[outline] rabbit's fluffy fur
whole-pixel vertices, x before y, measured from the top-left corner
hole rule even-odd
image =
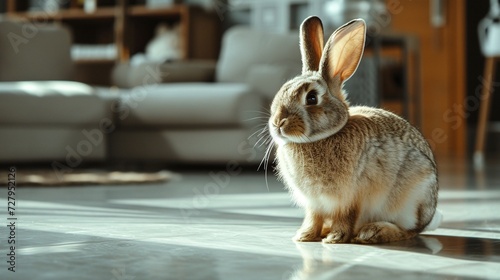
[[[436,210],[438,187],[436,164],[431,149],[420,132],[403,119],[392,113],[379,109],[364,107],[349,107],[342,85],[355,71],[363,54],[365,35],[365,23],[361,20],[353,20],[334,32],[323,48],[323,27],[318,17],[310,17],[301,24],[301,51],[303,63],[303,74],[285,83],[276,95],[272,104],[268,127],[275,144],[278,174],[291,193],[296,203],[305,209],[305,219],[293,240],[300,241],[322,241],[326,243],[379,243],[396,241],[414,237],[429,226],[435,228],[439,223],[441,216]]]

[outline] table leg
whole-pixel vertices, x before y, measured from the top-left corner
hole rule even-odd
[[[491,95],[493,91],[492,84],[492,80],[495,73],[495,69],[496,57],[487,57],[486,59],[483,78],[484,82],[481,95],[481,100],[479,116],[477,132],[476,137],[476,143],[474,155],[474,162],[475,166],[480,167],[484,166],[484,156],[485,142],[490,106]]]

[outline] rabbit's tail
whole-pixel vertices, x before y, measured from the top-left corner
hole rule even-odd
[[[443,216],[442,212],[438,209],[436,209],[435,213],[431,221],[426,227],[424,230],[425,231],[431,231],[437,229],[440,225],[442,221],[443,217]]]

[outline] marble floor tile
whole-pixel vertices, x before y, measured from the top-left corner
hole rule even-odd
[[[179,171],[181,177],[164,184],[125,186],[39,187],[19,187],[16,193],[15,272],[9,271],[8,217],[5,210],[7,193],[5,187],[0,193],[1,203],[0,274],[3,279],[237,279],[500,279],[500,164],[491,164],[481,172],[475,172],[466,164],[451,163],[442,165],[440,177],[441,186],[439,206],[444,215],[442,227],[407,241],[372,246],[347,244],[329,245],[318,243],[294,243],[291,239],[301,222],[303,211],[293,206],[281,183],[269,174],[267,187],[263,172],[248,171],[231,177],[223,170]]]

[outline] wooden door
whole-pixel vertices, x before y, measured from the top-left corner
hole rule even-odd
[[[466,153],[466,111],[465,104],[466,100],[465,87],[465,0],[386,0],[391,16],[391,27],[396,32],[407,32],[417,35],[420,41],[421,93],[421,130],[430,143],[438,158],[454,156],[463,157]],[[432,23],[432,5],[441,2],[444,19],[442,26],[436,28]]]

